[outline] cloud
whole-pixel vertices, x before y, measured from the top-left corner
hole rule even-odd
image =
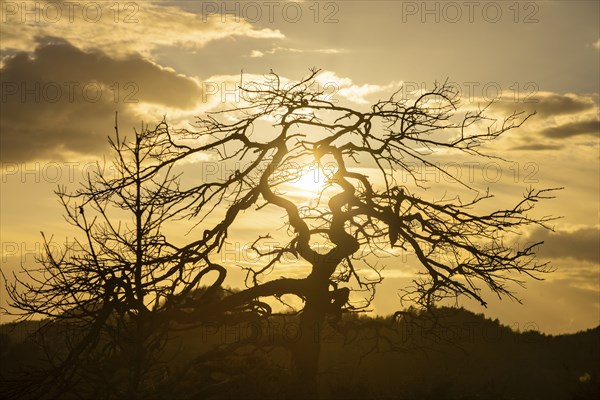
[[[540,248],[539,253],[540,257],[549,258],[571,258],[582,261],[586,261],[594,263],[600,263],[600,227],[582,227],[578,229],[552,232],[542,228],[537,228],[531,232],[527,240],[529,243],[543,241],[544,243]]]
[[[254,95],[245,94],[237,89],[243,77],[243,88],[254,90],[262,85],[266,84],[267,75],[252,74],[244,71],[243,74],[229,75],[221,74],[211,76],[204,80],[205,92],[202,97],[204,101],[201,108],[197,108],[198,111],[215,111],[230,108],[234,102],[238,107],[245,105],[245,99]],[[335,101],[345,100],[360,104],[369,104],[367,96],[391,90],[399,85],[394,82],[384,85],[369,84],[357,85],[348,77],[341,77],[331,71],[321,71],[315,78],[316,85],[311,86],[311,89],[323,91],[323,97]],[[280,74],[279,78],[282,86],[284,87],[299,83],[304,78],[292,79]]]
[[[306,49],[290,48],[277,46],[270,50],[264,51],[252,50],[252,51],[249,57],[254,58],[258,58],[262,57],[267,54],[272,55],[278,53],[302,53],[325,54],[340,54],[346,51],[332,48],[324,48]]]
[[[532,151],[555,150],[559,150],[563,148],[565,146],[559,145],[547,144],[535,143],[531,143],[533,144],[529,144],[519,145],[511,148],[511,150],[519,150]]]
[[[256,50],[252,50],[252,51],[249,57],[252,58],[259,58],[264,56],[264,53],[260,51]]]
[[[107,136],[113,133],[114,115],[118,110],[121,129],[126,130],[139,125],[142,118],[136,110],[138,103],[152,103],[162,107],[190,108],[201,99],[201,91],[196,81],[137,56],[115,59],[99,51],[83,51],[62,40],[45,37],[32,54],[22,52],[8,58],[1,69],[2,100],[3,116],[1,122],[1,156],[3,161],[18,162],[42,158],[63,159],[71,153],[95,153],[105,145]]]
[[[377,93],[388,92],[395,88],[399,87],[399,82],[392,82],[386,85],[369,84],[357,85],[353,83],[352,79],[345,77],[339,77],[335,72],[329,71],[324,71],[316,77],[316,81],[321,85],[321,88],[327,88],[329,87],[334,89],[333,97],[339,96],[357,104],[369,104],[370,102],[366,97]]]
[[[587,135],[600,136],[600,120],[596,119],[590,119],[588,120],[584,120],[572,122],[561,125],[550,127],[542,131],[541,134],[546,137],[556,139],[567,138],[579,135]]]
[[[535,95],[537,102],[533,103],[516,103],[508,101],[500,101],[491,108],[498,118],[503,118],[509,113],[522,111],[529,113],[537,112],[534,116],[528,120],[526,124],[513,134],[506,144],[506,148],[517,150],[535,151],[544,150],[557,150],[565,147],[565,140],[570,140],[569,146],[582,144],[580,137],[598,137],[600,129],[600,121],[598,115],[598,94],[578,94],[572,93],[562,94],[547,92],[541,92]]]
[[[591,110],[597,107],[594,96],[569,93],[565,94],[561,94],[549,92],[539,92],[528,97],[529,101],[525,101],[517,103],[509,100],[500,101],[494,105],[494,108],[504,112],[523,111],[527,113],[536,112],[539,117],[552,117],[569,114],[575,114]]]
[[[112,56],[122,56],[134,53],[139,53],[148,57],[156,49],[162,46],[175,46],[193,49],[200,48],[210,42],[228,38],[281,39],[285,37],[280,31],[266,28],[259,29],[244,20],[236,21],[230,20],[222,21],[219,15],[204,16],[175,7],[153,2],[131,2],[127,3],[101,2],[84,3],[76,2],[39,1],[34,3],[13,2],[8,9],[3,9],[3,22],[0,26],[0,33],[2,37],[1,50],[28,51],[35,47],[36,38],[50,36],[61,37],[81,49],[99,49]],[[25,7],[30,13],[24,13]]]

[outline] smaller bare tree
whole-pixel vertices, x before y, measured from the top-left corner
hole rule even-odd
[[[12,313],[24,320],[36,317],[47,317],[38,333],[50,365],[34,374],[29,373],[12,386],[19,390],[14,394],[48,398],[62,397],[75,389],[79,395],[86,393],[106,397],[144,398],[144,385],[161,371],[157,366],[167,336],[168,324],[159,319],[161,309],[172,305],[167,301],[176,291],[183,296],[196,285],[186,285],[193,281],[192,270],[184,257],[187,253],[168,241],[163,232],[163,225],[177,218],[186,207],[187,199],[181,196],[179,176],[172,171],[173,165],[167,161],[177,156],[169,142],[168,125],[164,121],[153,129],[144,128],[129,140],[120,136],[117,125],[115,139],[108,139],[116,157],[111,164],[98,165],[76,193],[68,193],[63,186],[56,192],[66,213],[65,219],[83,234],[58,254],[52,240],[42,234],[44,242],[43,255],[37,260],[40,267],[36,269],[23,268],[23,274],[15,275],[7,287]],[[197,282],[203,275],[196,275]],[[56,339],[60,343],[48,343]]]

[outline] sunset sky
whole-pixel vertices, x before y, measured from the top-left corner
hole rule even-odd
[[[487,310],[471,301],[460,301],[463,306],[517,328],[534,326],[546,333],[568,333],[597,326],[600,322],[600,1],[471,2],[343,1],[307,1],[297,2],[202,2],[198,1],[142,2],[2,2],[0,13],[0,66],[1,76],[0,157],[2,166],[1,197],[1,267],[6,275],[18,270],[20,264],[34,265],[34,254],[40,250],[41,230],[59,242],[75,234],[62,219],[62,210],[53,192],[60,183],[74,190],[95,161],[110,157],[106,137],[113,134],[114,116],[118,112],[121,133],[160,122],[164,116],[173,127],[191,127],[195,116],[236,104],[239,100],[238,81],[260,81],[271,69],[288,81],[299,81],[313,66],[322,70],[317,82],[339,103],[360,109],[397,91],[407,97],[447,80],[459,89],[464,107],[496,101],[489,114],[500,117],[515,111],[538,112],[525,125],[490,145],[488,152],[510,161],[476,160],[448,153],[435,156],[440,166],[459,166],[463,179],[482,192],[490,187],[493,207],[502,208],[515,202],[528,187],[544,188],[563,187],[555,199],[539,204],[535,215],[563,216],[555,222],[555,233],[533,228],[523,232],[523,242],[545,240],[540,257],[551,261],[556,271],[517,290],[523,304],[490,296]],[[373,307],[374,313],[387,314],[400,308],[398,291],[409,283],[418,267],[411,256],[381,259],[385,278]],[[239,221],[222,261],[233,266],[249,262],[242,249],[258,235],[277,230],[282,225],[279,216],[247,216]],[[210,154],[185,164],[183,179],[200,180],[207,174],[221,173],[224,166]],[[420,170],[430,182],[432,196],[455,187],[436,171]],[[304,178],[295,188],[299,201],[310,201],[311,191],[319,189]],[[228,285],[241,285],[239,272],[230,274]],[[302,264],[290,265],[290,274],[302,272]],[[2,307],[7,304],[4,287],[0,290]],[[0,314],[1,323],[10,319]]]

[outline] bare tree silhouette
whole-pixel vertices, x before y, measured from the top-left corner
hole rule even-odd
[[[273,72],[264,81],[241,87],[245,104],[197,118],[195,129],[172,132],[165,123],[136,136],[136,145],[127,147],[118,140],[112,144],[118,154],[119,178],[107,182],[101,172],[88,182],[86,189],[71,197],[61,192],[61,199],[81,199],[77,207],[92,207],[106,223],[102,229],[83,212],[69,211],[68,218],[85,232],[89,243],[77,245],[77,256],[57,259],[49,256],[42,263],[50,275],[33,285],[21,280],[26,292],[14,284],[9,292],[14,306],[29,315],[38,314],[84,322],[85,335],[64,361],[66,375],[74,358],[82,358],[100,339],[101,332],[118,344],[124,334],[131,336],[128,396],[136,396],[153,341],[159,341],[170,325],[189,326],[247,314],[266,318],[274,313],[270,299],[285,302],[282,296],[291,294],[301,299],[298,340],[289,344],[297,381],[297,395],[302,398],[316,397],[321,331],[327,322],[334,326],[342,313],[367,309],[382,278],[369,259],[396,248],[414,253],[423,269],[421,274],[405,292],[404,298],[427,308],[446,297],[468,296],[486,305],[481,288],[486,287],[496,294],[515,298],[509,283],[523,284],[521,276],[537,278],[549,268],[535,261],[536,242],[522,249],[511,248],[509,235],[528,225],[547,226],[552,217],[535,218],[528,214],[538,200],[552,198],[552,190],[529,190],[514,206],[485,213],[481,203],[493,196],[486,193],[466,202],[457,197],[427,200],[423,181],[414,173],[415,164],[434,168],[467,190],[471,186],[431,161],[431,155],[442,149],[488,158],[481,146],[520,126],[531,116],[515,113],[500,121],[486,116],[487,107],[474,111],[461,111],[457,92],[444,83],[412,100],[389,98],[361,111],[336,104],[314,85],[318,70],[314,70],[297,84],[285,83]],[[260,245],[271,236],[259,236],[251,246],[258,258],[255,266],[246,266],[246,288],[223,297],[214,295],[226,280],[228,268],[215,261],[243,212],[267,209],[285,216],[287,241],[266,250]],[[155,181],[163,172],[202,153],[215,154],[218,161],[238,166],[229,174],[182,188],[173,177]],[[327,177],[315,202],[299,206],[284,188],[298,177],[289,171],[304,170],[316,164]],[[197,221],[203,232],[182,247],[170,243],[159,233],[160,224],[175,217]],[[135,229],[125,231],[110,224],[104,208],[109,201],[135,215]],[[290,277],[286,269],[289,258],[302,260],[309,265],[303,277]],[[211,274],[217,276],[201,296],[190,296]],[[403,185],[399,173],[412,175],[412,185]],[[374,166],[368,175],[355,168],[361,165]],[[135,160],[132,165],[125,161],[122,153],[129,152]],[[216,213],[223,218],[216,224],[208,222]],[[351,296],[357,293],[363,296],[359,302]]]
[[[180,257],[179,249],[169,242],[162,231],[163,225],[186,210],[186,199],[181,197],[178,177],[165,162],[173,156],[166,123],[162,123],[152,130],[145,128],[129,139],[120,137],[115,118],[115,139],[108,139],[116,157],[111,164],[97,164],[96,170],[90,170],[86,182],[72,195],[62,186],[56,192],[66,213],[65,219],[82,233],[82,237],[71,243],[58,254],[56,246],[44,236],[44,254],[38,261],[42,268],[24,269],[25,278],[14,275],[12,283],[6,281],[9,297],[21,318],[26,319],[35,316],[48,317],[38,332],[50,365],[41,371],[29,372],[12,386],[18,396],[53,398],[65,396],[82,380],[88,383],[77,387],[78,393],[88,397],[130,398],[145,397],[141,385],[155,377],[161,350],[167,337],[168,327],[157,317],[171,295],[188,293],[189,289],[179,287],[189,280],[194,268]],[[177,277],[172,277],[171,270],[177,270]]]
[[[199,199],[193,214],[199,215],[226,201],[230,202],[223,221],[212,230],[206,230],[195,251],[206,255],[204,261],[211,267],[210,246],[222,247],[229,229],[241,212],[252,207],[277,207],[287,216],[289,242],[264,253],[255,245],[266,237],[259,237],[252,247],[267,260],[264,265],[247,269],[247,289],[226,298],[217,304],[199,305],[192,311],[180,314],[177,318],[193,320],[237,307],[248,307],[268,315],[271,307],[258,299],[293,294],[304,300],[300,320],[300,339],[291,347],[301,396],[315,395],[320,341],[314,339],[314,332],[319,333],[327,316],[335,320],[342,312],[368,306],[381,279],[366,280],[354,264],[386,247],[412,249],[425,270],[412,288],[407,288],[405,296],[426,307],[443,298],[466,295],[485,305],[479,285],[484,285],[499,295],[515,296],[507,287],[508,282],[521,283],[519,275],[534,277],[548,269],[534,260],[535,243],[520,250],[512,249],[504,240],[507,233],[532,224],[546,227],[551,217],[533,218],[527,215],[537,200],[551,197],[550,190],[528,190],[523,198],[513,207],[488,213],[476,213],[476,206],[493,196],[486,194],[466,203],[457,198],[427,201],[398,183],[398,172],[412,173],[411,161],[437,169],[464,186],[468,185],[426,159],[438,149],[451,149],[486,158],[479,146],[521,125],[531,116],[515,113],[500,121],[486,117],[484,109],[458,114],[458,94],[445,84],[410,101],[391,99],[377,102],[366,113],[337,105],[315,86],[316,69],[309,76],[296,84],[283,83],[277,74],[270,74],[265,83],[254,83],[241,88],[249,104],[197,119],[197,130],[186,134],[206,143],[194,148],[173,144],[187,154],[202,151],[215,151],[221,161],[234,160],[245,166],[221,181],[205,182],[186,193]],[[325,162],[332,172],[321,194],[332,188],[328,201],[300,208],[278,188],[296,178],[288,172],[304,168],[315,162],[324,168]],[[302,279],[283,277],[269,280],[264,277],[287,256],[301,258],[311,265]],[[360,289],[370,292],[365,304],[357,307],[349,301],[351,280]],[[379,176],[362,174],[349,167],[367,161],[376,166]],[[270,121],[274,130],[260,139],[252,139],[260,120]],[[234,122],[224,121],[219,116],[236,117]],[[423,184],[414,174],[417,189]],[[226,272],[221,268],[222,280]]]

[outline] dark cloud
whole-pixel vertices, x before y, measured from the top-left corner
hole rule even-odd
[[[540,116],[550,116],[566,114],[573,114],[588,110],[595,107],[595,103],[588,97],[580,96],[571,96],[556,94],[551,94],[551,95],[540,98],[538,103],[534,103],[536,110]]]
[[[528,239],[529,243],[542,241],[545,243],[540,247],[539,256],[546,258],[573,258],[578,260],[596,263],[600,263],[600,228],[596,227],[587,227],[572,231],[562,231],[552,232],[541,228],[534,230]]]
[[[115,111],[119,113],[119,125],[124,132],[141,123],[141,117],[135,114],[134,106],[138,102],[148,102],[176,108],[188,108],[193,106],[200,97],[200,89],[193,79],[179,75],[170,69],[165,69],[139,56],[132,56],[122,59],[114,59],[99,51],[85,52],[59,39],[44,38],[32,54],[18,53],[5,60],[0,77],[2,116],[0,123],[0,156],[3,162],[19,162],[46,158],[63,159],[68,152],[83,153],[97,153],[106,142],[106,137],[113,133]],[[156,116],[157,121],[163,116]]]
[[[540,95],[531,95],[527,102],[522,102],[517,104],[507,101],[497,103],[497,107],[507,112],[522,111],[529,113],[536,112],[538,117],[549,117],[568,114],[575,114],[589,110],[597,106],[593,98],[589,96],[579,95],[563,95],[555,93]]]
[[[546,129],[541,132],[542,135],[551,138],[557,139],[566,138],[579,135],[592,135],[596,136],[600,135],[600,120],[594,119],[592,120],[586,120],[574,122],[552,127]]]
[[[521,150],[532,151],[553,150],[559,150],[563,148],[563,146],[561,145],[543,144],[537,144],[533,143],[535,144],[526,144],[518,146],[512,147],[511,150]]]

